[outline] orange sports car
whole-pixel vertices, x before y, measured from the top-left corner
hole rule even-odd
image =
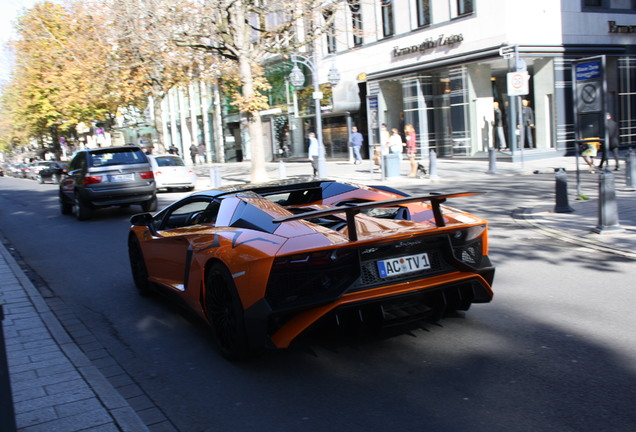
[[[440,320],[446,313],[468,309],[472,303],[489,302],[493,296],[491,287],[495,271],[488,257],[487,221],[471,214],[443,205],[446,199],[476,194],[471,192],[442,195],[409,196],[391,188],[332,181],[294,179],[255,185],[242,185],[195,193],[175,202],[154,215],[144,213],[132,216],[128,244],[133,278],[140,293],[145,296],[156,290],[168,291],[209,324],[220,351],[228,359],[239,359],[259,347],[285,348],[305,332],[320,325],[355,326],[377,331],[424,320]]]

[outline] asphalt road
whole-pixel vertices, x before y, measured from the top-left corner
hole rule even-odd
[[[60,299],[84,323],[113,358],[132,376],[150,399],[172,422],[172,430],[184,432],[223,431],[387,431],[560,431],[636,431],[636,347],[633,276],[634,262],[552,239],[510,218],[513,209],[544,203],[553,193],[553,176],[492,178],[468,185],[435,185],[435,191],[481,190],[490,193],[448,203],[486,217],[491,223],[490,255],[497,268],[494,301],[408,334],[384,340],[341,345],[316,341],[288,350],[269,352],[242,364],[230,364],[217,354],[205,327],[162,298],[138,298],[130,274],[125,243],[129,217],[140,208],[100,210],[90,221],[80,222],[59,212],[56,187],[22,179],[0,178],[0,231],[43,282],[46,297]],[[177,198],[179,194],[160,194],[160,207]]]

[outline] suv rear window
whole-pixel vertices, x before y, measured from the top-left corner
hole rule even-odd
[[[112,165],[129,165],[134,164],[147,163],[147,159],[143,152],[139,149],[133,148],[127,149],[126,147],[121,149],[110,149],[103,151],[90,152],[90,166],[96,167]]]

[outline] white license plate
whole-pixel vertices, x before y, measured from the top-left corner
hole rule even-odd
[[[430,269],[431,265],[427,253],[418,254],[377,261],[377,267],[381,278],[406,274],[422,270]]]
[[[121,174],[111,175],[110,177],[110,181],[113,182],[121,182],[134,181],[135,177],[134,173],[131,173],[127,174]]]

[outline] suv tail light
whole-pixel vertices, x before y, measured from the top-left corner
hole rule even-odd
[[[152,171],[143,171],[145,172],[140,172],[139,174],[142,179],[146,179],[146,180],[155,178]]]
[[[84,179],[84,184],[97,184],[102,182],[102,176],[86,176]]]

